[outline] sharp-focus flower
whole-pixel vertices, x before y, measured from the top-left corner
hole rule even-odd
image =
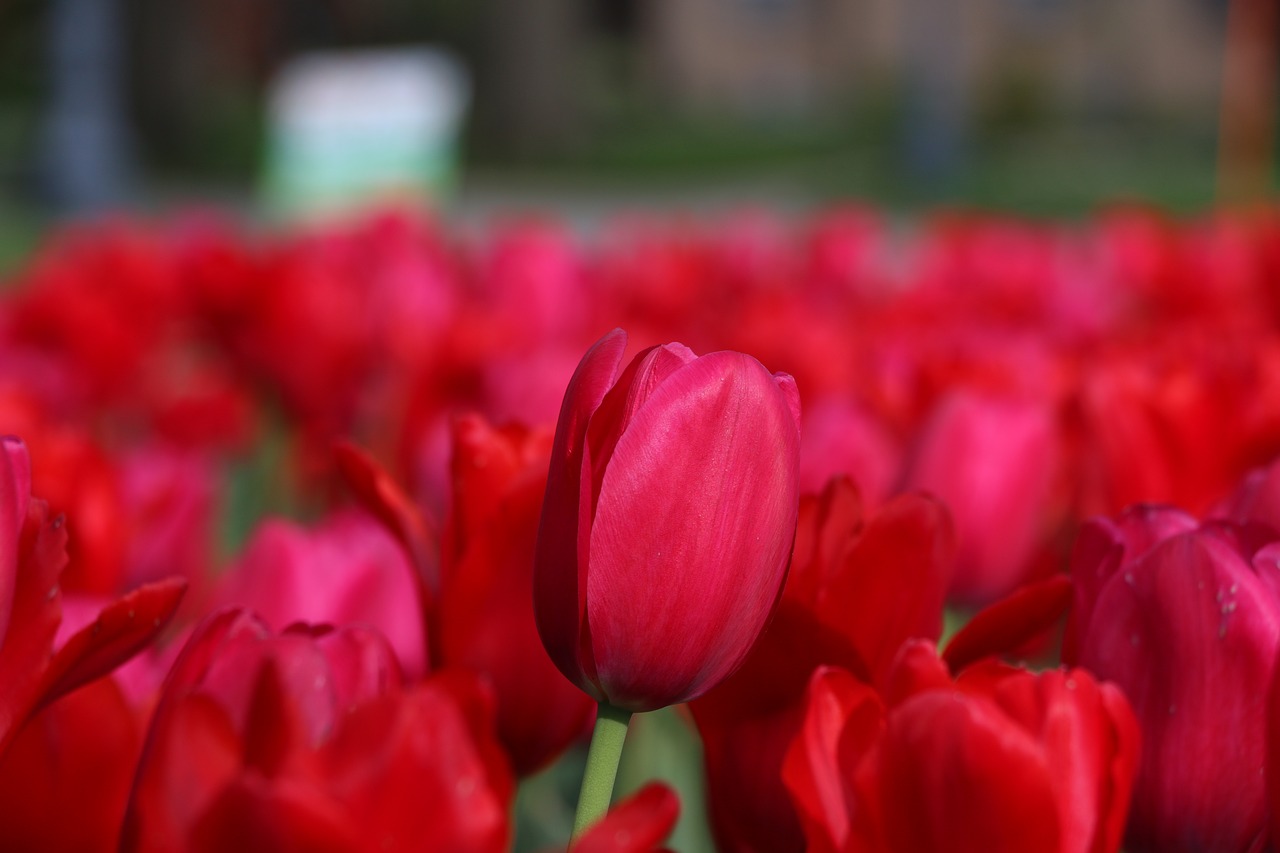
[[[509,841],[510,771],[491,731],[491,708],[479,687],[469,676],[440,675],[402,692],[398,665],[386,641],[370,630],[348,627],[335,630],[297,626],[277,635],[245,610],[219,610],[198,627],[169,675],[145,744],[125,822],[122,851],[195,850],[379,851],[428,849],[503,852]]]
[[[541,636],[556,666],[593,698],[632,710],[646,710],[685,701],[706,691],[736,669],[763,628],[783,586],[795,527],[798,501],[799,401],[794,382],[787,375],[772,375],[749,355],[723,351],[699,357],[678,343],[645,349],[618,375],[627,336],[618,329],[602,338],[584,357],[567,390],[556,433],[538,542],[535,569],[535,611]]]

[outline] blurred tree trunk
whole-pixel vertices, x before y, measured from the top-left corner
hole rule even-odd
[[[1225,41],[1219,139],[1217,186],[1219,202],[1240,203],[1262,201],[1272,190],[1277,90],[1277,28],[1280,23],[1275,0],[1230,0]]]
[[[486,68],[482,70],[476,108],[484,113],[504,148],[520,153],[565,149],[575,140],[581,119],[580,86],[577,79],[583,23],[583,8],[579,0],[489,0],[485,26],[487,39]]]

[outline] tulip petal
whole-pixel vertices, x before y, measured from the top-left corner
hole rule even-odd
[[[811,853],[835,853],[844,849],[848,838],[850,816],[856,805],[849,798],[848,781],[855,767],[884,729],[884,708],[874,690],[839,668],[822,667],[814,672],[805,696],[802,726],[783,761],[782,776],[803,827]]]
[[[844,556],[865,522],[862,500],[857,486],[846,476],[832,477],[819,494],[803,494],[800,499],[796,537],[790,569],[785,589],[786,597],[814,608],[820,593],[844,565]]]
[[[4,436],[0,441],[0,524],[0,647],[4,643],[18,582],[20,536],[27,516],[31,484],[30,459],[25,446],[19,439]]]
[[[910,638],[938,639],[942,629],[942,603],[948,587],[955,550],[955,541],[947,510],[933,498],[921,495],[904,495],[891,500],[870,517],[821,597],[818,609],[819,619],[846,635],[870,669],[874,685],[882,683],[900,646]]]
[[[1038,583],[1025,586],[979,612],[949,641],[942,657],[953,672],[958,672],[984,658],[1014,653],[1022,645],[1050,629],[1067,611],[1071,603],[1073,592],[1071,581],[1066,576],[1056,575]]]
[[[989,701],[948,690],[934,690],[918,694],[891,712],[885,734],[853,773],[853,797],[858,806],[852,817],[853,850],[891,850],[918,853],[1019,853],[1057,850],[1061,834],[1050,769],[1041,750],[1031,737]]]
[[[1280,613],[1274,598],[1236,550],[1213,533],[1192,532],[1166,539],[1112,580],[1102,591],[1081,650],[1081,665],[1123,689],[1143,727],[1143,746],[1138,785],[1134,795],[1127,842],[1132,849],[1244,850],[1267,821],[1262,778],[1265,762],[1265,691],[1258,687],[1270,683],[1280,632]]]
[[[680,810],[679,798],[672,789],[662,783],[650,783],[615,806],[575,842],[572,848],[573,853],[648,853],[659,846],[675,826]]]
[[[637,710],[686,701],[725,677],[741,663],[776,602],[785,575],[797,514],[798,425],[772,378],[756,360],[736,352],[710,354],[682,367],[657,388],[621,437],[607,469],[591,533],[591,571],[587,578],[587,609],[592,655],[599,668],[599,683],[609,685],[608,701]]]
[[[1120,693],[1110,684],[1099,685],[1087,671],[1077,670],[1071,672],[1051,671],[1036,675],[1022,670],[1002,680],[994,689],[994,697],[1002,710],[1040,741],[1054,774],[1052,778],[1061,808],[1062,853],[1087,853],[1119,849],[1136,772],[1140,734],[1137,720]]]
[[[393,479],[367,451],[349,442],[341,442],[334,447],[334,455],[343,478],[358,503],[381,521],[407,551],[417,571],[424,612],[430,612],[430,605],[440,586],[437,536],[427,519]]]
[[[67,532],[61,516],[50,521],[46,502],[32,499],[27,505],[27,515],[18,539],[16,584],[13,591],[13,609],[7,631],[0,643],[0,748],[2,754],[7,743],[40,700],[44,686],[44,674],[52,656],[52,648],[61,619],[61,594],[59,578],[67,559],[66,552]]]
[[[578,651],[586,599],[585,562],[581,562],[579,539],[590,527],[589,508],[582,493],[585,441],[589,420],[614,382],[626,345],[626,333],[617,328],[600,339],[583,358],[568,385],[557,425],[537,543],[534,588],[535,612],[540,635],[552,659],[571,681],[579,682]]]
[[[104,608],[93,622],[76,633],[56,652],[44,677],[39,705],[44,706],[78,687],[110,672],[149,644],[173,616],[187,588],[187,582],[180,578],[170,578],[139,587]]]

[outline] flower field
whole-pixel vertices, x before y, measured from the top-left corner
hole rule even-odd
[[[213,214],[69,226],[49,235],[0,288],[0,848],[18,850],[564,850],[575,806],[574,851],[648,851],[708,836],[721,851],[1264,851],[1280,838],[1280,213],[1264,208],[1178,219],[1141,206],[1115,206],[1073,223],[945,211],[908,220],[855,206],[788,221],[756,211],[714,221],[634,216],[583,239],[551,220],[513,219],[474,233],[395,212],[299,231],[254,230]],[[608,806],[617,754],[604,782],[593,774],[632,716],[669,706],[660,719],[688,754],[678,790],[656,781]],[[552,782],[586,765],[582,805]]]

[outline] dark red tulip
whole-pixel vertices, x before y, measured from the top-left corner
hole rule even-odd
[[[1129,513],[1117,524],[1100,519],[1083,533],[1072,567],[1087,580],[1085,605],[1074,620],[1079,664],[1117,684],[1130,699],[1143,730],[1143,755],[1126,842],[1127,850],[1249,850],[1268,828],[1265,767],[1267,721],[1265,684],[1270,684],[1280,641],[1280,605],[1275,586],[1259,574],[1274,573],[1274,549],[1255,550],[1244,530],[1226,525],[1209,525],[1182,531],[1172,512],[1145,511],[1140,517]]]

